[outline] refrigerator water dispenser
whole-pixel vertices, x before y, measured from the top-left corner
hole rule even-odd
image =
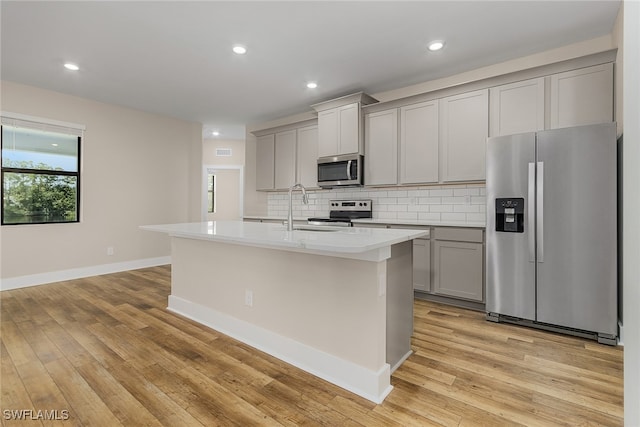
[[[496,198],[495,202],[496,226],[496,231],[501,232],[524,233],[524,198]]]

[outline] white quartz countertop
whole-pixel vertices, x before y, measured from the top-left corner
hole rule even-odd
[[[381,224],[411,226],[413,225],[418,226],[465,227],[470,228],[486,228],[486,222],[473,222],[451,221],[434,221],[401,219],[355,219],[351,222],[361,224]]]
[[[206,222],[152,225],[140,226],[144,230],[167,233],[171,236],[237,244],[287,250],[304,250],[333,253],[356,254],[389,247],[392,245],[422,237],[428,236],[428,230],[368,228],[348,227],[303,226],[303,230],[287,231],[286,227],[282,224],[235,221],[212,221]]]

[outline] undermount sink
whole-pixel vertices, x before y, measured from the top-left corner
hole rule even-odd
[[[332,232],[339,231],[336,229],[327,227],[319,226],[313,227],[315,226],[294,226],[294,231],[307,231],[328,232]]]

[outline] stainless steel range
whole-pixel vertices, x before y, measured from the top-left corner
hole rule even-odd
[[[352,219],[372,218],[372,200],[329,200],[329,217],[308,218],[308,224],[310,225],[341,226],[348,227],[352,226]]]

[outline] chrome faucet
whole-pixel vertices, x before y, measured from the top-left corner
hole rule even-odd
[[[293,231],[293,225],[292,202],[292,198],[293,190],[298,189],[302,190],[302,199],[304,204],[308,204],[308,196],[305,188],[301,183],[297,183],[289,188],[289,197],[288,214],[287,231]]]

